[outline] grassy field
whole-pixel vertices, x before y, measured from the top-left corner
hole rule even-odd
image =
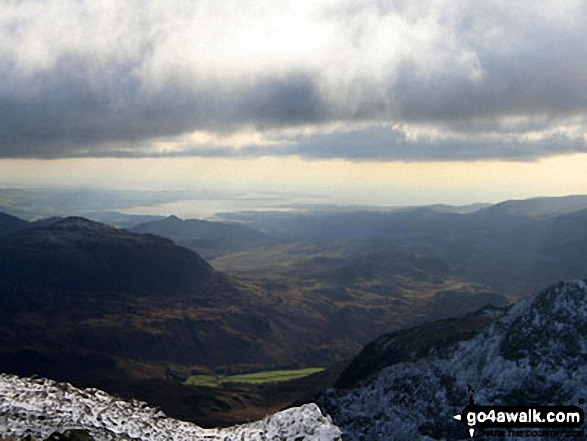
[[[255,384],[280,382],[302,378],[324,370],[324,368],[304,368],[306,369],[288,370],[277,370],[235,375],[193,375],[188,378],[184,384],[189,385],[215,387],[219,387],[223,384],[230,383],[236,383]]]

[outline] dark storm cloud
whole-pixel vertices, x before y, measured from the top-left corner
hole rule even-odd
[[[530,160],[545,156],[586,151],[583,134],[587,132],[587,28],[578,17],[587,10],[581,2],[545,9],[548,3],[461,2],[374,2],[330,2],[321,24],[335,26],[339,39],[325,43],[317,60],[315,52],[289,59],[270,46],[267,58],[252,54],[241,67],[235,63],[209,67],[230,45],[191,54],[189,45],[171,45],[168,40],[175,30],[183,31],[194,24],[208,26],[197,8],[181,14],[157,0],[135,4],[137,18],[111,29],[120,33],[105,50],[97,37],[75,42],[74,48],[61,33],[48,43],[42,38],[54,28],[43,28],[31,18],[0,21],[0,35],[13,46],[0,51],[0,157],[42,157],[190,155],[212,157],[250,157],[270,155],[298,155],[305,158],[344,158],[350,160],[468,160],[487,159]],[[221,136],[245,130],[256,130],[275,144],[269,147],[253,145],[242,147],[181,145],[163,154],[149,146],[158,139],[172,142],[177,136],[199,130]],[[409,137],[401,130],[390,130],[385,123],[404,123],[432,127],[425,136]],[[72,11],[69,24],[71,30],[94,31],[93,17]],[[278,135],[302,126],[318,128],[315,135]],[[331,123],[348,126],[342,131],[326,134],[320,128]],[[82,7],[57,0],[34,3],[39,5],[64,3],[63,11]],[[209,46],[222,37],[211,27]],[[111,5],[119,22],[126,15]],[[140,41],[123,46],[137,34]],[[219,56],[200,59],[216,50]],[[43,60],[44,51],[54,59]]]
[[[242,91],[242,95],[236,99],[237,105],[231,119],[236,122],[247,122],[260,127],[267,126],[275,126],[294,125],[312,123],[321,123],[327,118],[328,112],[317,89],[314,79],[306,74],[293,74],[285,78],[271,78],[263,79],[252,87]]]
[[[230,131],[242,125],[251,124],[271,127],[320,121],[324,119],[322,104],[310,78],[299,73],[280,78],[265,78],[237,93],[221,90],[191,90],[179,84],[169,83],[156,92],[145,91],[139,78],[133,74],[133,65],[109,65],[97,82],[89,72],[92,68],[90,60],[66,56],[57,62],[53,70],[40,72],[27,83],[19,85],[21,90],[0,94],[0,157],[17,157],[93,156],[92,151],[99,156],[112,149],[112,143],[135,144],[156,137],[171,136],[195,130]],[[14,75],[14,67],[6,62],[0,72],[0,79]],[[27,91],[33,88],[38,91],[31,96]]]

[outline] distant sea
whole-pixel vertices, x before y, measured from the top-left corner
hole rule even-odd
[[[326,195],[297,194],[272,192],[244,192],[240,194],[225,194],[207,195],[203,197],[183,197],[173,200],[153,202],[141,204],[117,210],[125,214],[165,216],[174,215],[183,218],[213,219],[215,220],[224,219],[232,213],[251,211],[259,212],[274,211],[290,212],[295,211],[302,211],[306,207],[332,203]]]
[[[193,218],[215,220],[225,219],[231,213],[247,211],[297,211],[301,210],[287,205],[286,201],[280,200],[248,199],[238,199],[228,200],[222,199],[214,200],[209,199],[205,200],[185,200],[140,206],[119,210],[121,212],[126,214],[143,215],[152,215],[165,216],[174,215],[186,219]]]

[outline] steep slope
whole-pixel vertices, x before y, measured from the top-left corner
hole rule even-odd
[[[461,411],[468,401],[469,386],[474,387],[476,404],[528,405],[578,405],[587,393],[587,284],[582,281],[558,284],[516,305],[473,338],[439,350],[434,349],[421,352],[422,357],[402,357],[370,376],[366,376],[353,388],[346,390],[330,390],[321,399],[322,408],[331,415],[348,440],[464,439],[469,437],[463,425],[451,417]],[[382,344],[379,350],[392,354],[402,349]],[[387,356],[383,353],[373,359],[376,363]],[[388,335],[387,342],[392,343],[399,341]]]
[[[51,376],[59,379],[94,384],[97,379],[120,376],[143,362],[161,366],[147,374],[161,377],[169,364],[200,366],[283,364],[287,345],[279,339],[288,337],[275,332],[262,298],[237,287],[195,253],[160,237],[132,233],[79,218],[67,218],[56,222],[18,232],[0,239],[0,371]]]
[[[364,381],[384,368],[394,364],[418,360],[432,353],[440,353],[445,351],[457,342],[468,340],[489,324],[498,316],[503,314],[504,310],[492,307],[487,307],[479,311],[461,318],[441,320],[411,328],[386,334],[378,338],[364,347],[362,351],[352,361],[341,374],[334,387],[341,389],[349,389]]]
[[[0,279],[3,283],[22,286],[34,286],[42,284],[44,288],[66,292],[99,292],[104,296],[126,294],[156,296],[175,296],[196,295],[205,296],[208,285],[219,279],[210,266],[196,254],[184,248],[175,246],[171,241],[155,236],[133,234],[82,218],[72,217],[5,237],[0,243]]]
[[[28,222],[19,218],[2,212],[0,212],[0,236],[7,235],[17,231],[25,229],[29,226]]]
[[[96,389],[78,389],[66,383],[59,383],[44,379],[29,379],[0,374],[0,436],[39,437],[43,440],[55,431],[62,432],[72,429],[84,428],[96,441],[134,440],[173,441],[203,440],[232,441],[267,439],[278,441],[340,441],[340,431],[328,417],[324,417],[316,405],[312,404],[286,410],[270,416],[258,422],[224,429],[203,429],[195,425],[166,417],[161,411],[136,401],[127,402],[116,398]]]
[[[541,250],[544,254],[560,262],[562,267],[566,268],[568,272],[578,271],[585,266],[585,249],[587,249],[587,209],[557,217],[551,221],[548,233],[547,238],[544,242]]]

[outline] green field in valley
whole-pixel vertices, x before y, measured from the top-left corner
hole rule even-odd
[[[184,384],[198,386],[219,387],[223,384],[230,383],[234,383],[257,384],[279,382],[302,378],[324,370],[324,368],[304,368],[306,369],[288,370],[277,370],[235,375],[190,375]]]

